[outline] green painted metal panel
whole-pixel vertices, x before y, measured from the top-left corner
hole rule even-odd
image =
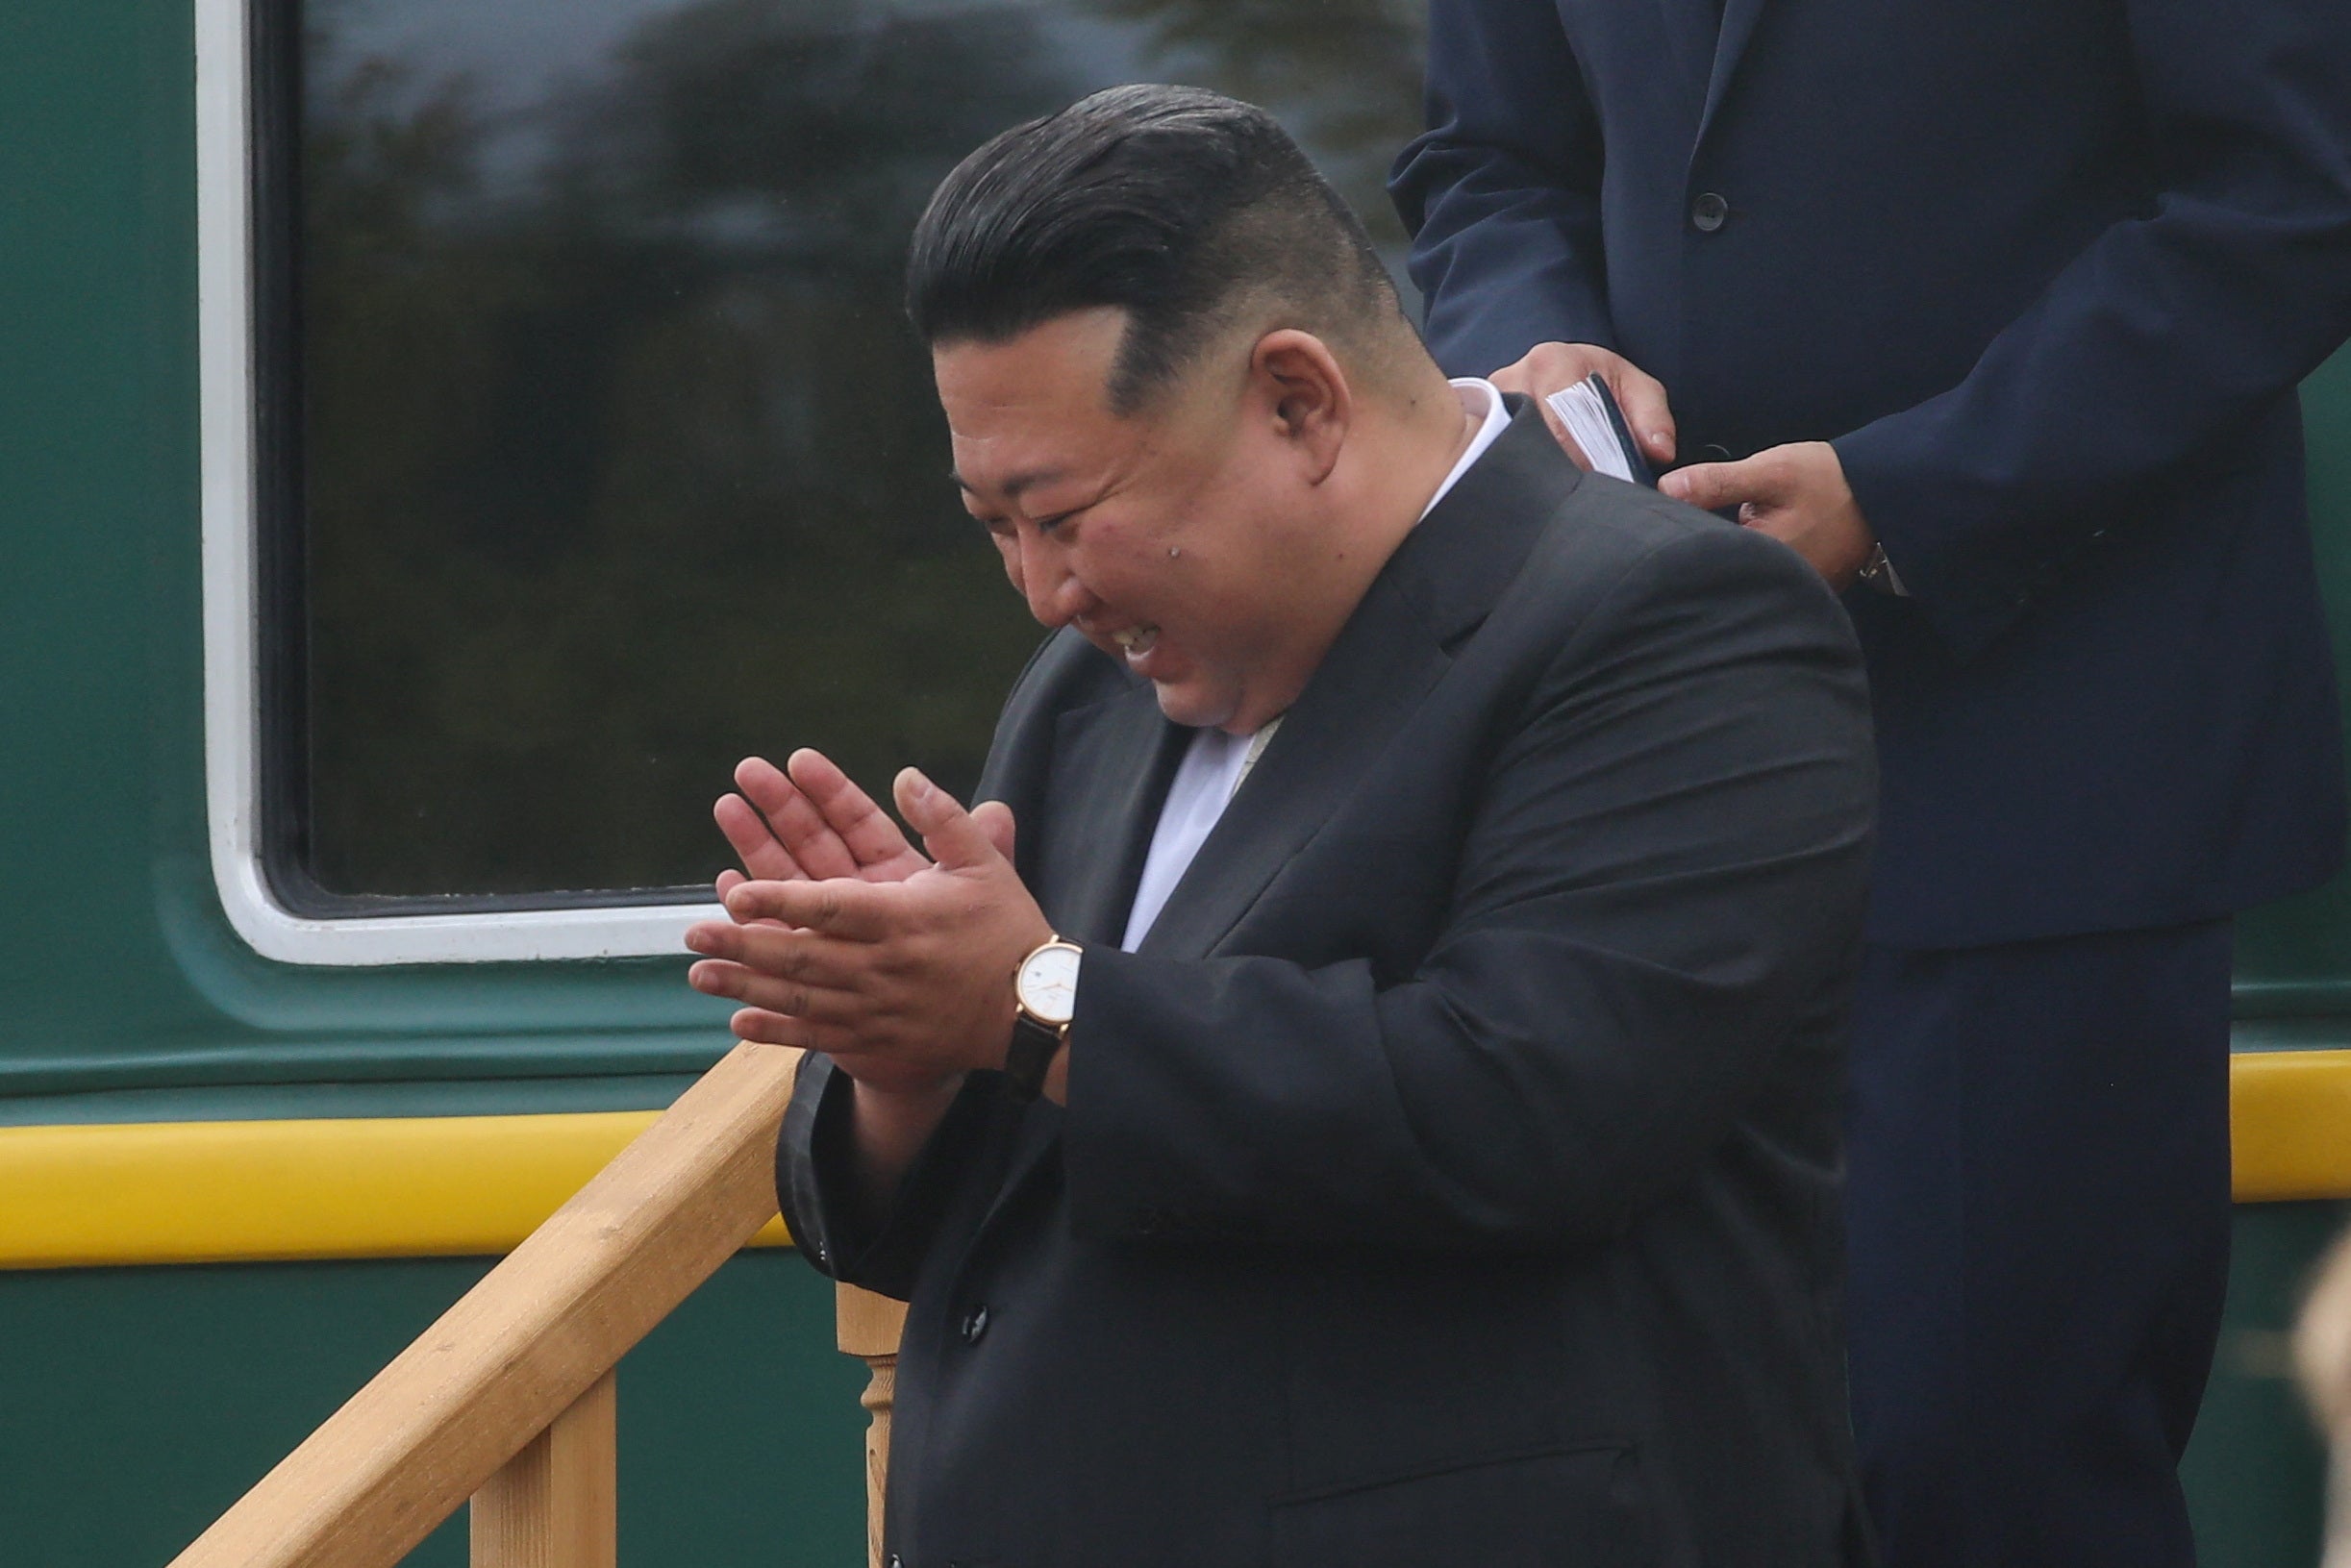
[[[257,958],[228,929],[211,886],[203,784],[195,282],[192,11],[190,0],[47,1],[0,8],[0,1097],[199,1085],[540,1079],[581,1074],[675,1074],[702,1068],[725,1050],[724,1008],[686,990],[680,960],[358,973],[304,971]],[[528,1083],[460,1096],[468,1108],[530,1109]],[[372,1108],[352,1092],[350,1114]]]
[[[0,1561],[55,1568],[160,1568],[480,1276],[484,1260],[102,1270],[0,1275]],[[619,1378],[621,1560],[637,1564],[693,1564],[700,1568],[845,1568],[863,1559],[862,1364],[833,1350],[832,1287],[793,1256],[738,1255],[622,1362]],[[419,1568],[463,1568],[463,1512],[409,1557]]]
[[[155,551],[171,522],[193,518],[193,311],[187,19],[176,8],[100,3],[88,6],[16,5],[0,12],[0,188],[7,191],[0,270],[0,466],[10,477],[0,515],[0,995],[8,998],[6,1051],[82,1031],[101,964],[119,978],[105,1011],[135,1028],[161,1021],[150,1004],[165,958],[148,903],[158,778],[170,772],[168,729],[193,723],[196,668],[151,611],[173,564]]]
[[[2310,1568],[2318,1561],[2324,1456],[2290,1381],[2287,1337],[2312,1263],[2351,1214],[2351,1205],[2308,1203],[2239,1207],[2237,1213],[2229,1301],[2221,1342],[2196,1431],[2183,1467],[2202,1568]]]

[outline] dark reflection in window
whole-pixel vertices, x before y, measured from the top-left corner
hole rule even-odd
[[[1309,145],[1388,243],[1399,243],[1377,182],[1417,118],[1418,0],[1107,0],[1051,5],[770,0],[312,0],[276,42],[300,105],[276,215],[287,279],[264,302],[294,349],[263,361],[299,425],[299,479],[281,485],[279,560],[294,562],[279,740],[280,892],[313,907],[357,896],[513,895],[702,884],[726,859],[706,812],[739,755],[819,745],[872,786],[911,760],[961,792],[974,784],[1003,691],[1038,635],[945,479],[945,432],[897,302],[904,238],[935,180],[988,134],[1118,80],[1191,81],[1268,104]],[[267,458],[290,478],[296,442],[280,436]]]

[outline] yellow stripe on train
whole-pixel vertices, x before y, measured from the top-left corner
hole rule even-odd
[[[0,1129],[0,1268],[505,1254],[529,1233],[657,1117],[655,1111],[525,1115],[35,1126]],[[752,1245],[788,1245],[780,1218],[759,1232]]]
[[[520,1241],[656,1117],[653,1111],[491,1116],[77,1125],[0,1128],[0,1268],[504,1254]],[[2236,1197],[2239,1203],[2351,1197],[2351,1050],[2248,1052],[2231,1058]],[[780,1218],[760,1232],[754,1246],[789,1245]]]

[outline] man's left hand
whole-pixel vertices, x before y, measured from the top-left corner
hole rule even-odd
[[[705,957],[688,974],[696,989],[744,1002],[730,1026],[740,1038],[818,1049],[852,1076],[894,1086],[1003,1064],[1014,1016],[1013,975],[1019,960],[1054,933],[997,840],[1010,841],[1009,823],[984,823],[915,770],[901,772],[893,791],[902,815],[921,835],[934,863],[896,883],[875,884],[853,879],[746,881],[728,889],[724,901],[734,923],[706,921],[688,932],[687,946]]]
[[[1738,522],[1790,545],[1838,592],[1848,587],[1868,560],[1878,542],[1847,485],[1837,451],[1827,442],[1802,442],[1771,447],[1740,461],[1694,464],[1664,475],[1658,484],[1662,492],[1712,511],[1737,507]]]

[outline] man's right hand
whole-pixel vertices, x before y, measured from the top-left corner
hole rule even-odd
[[[792,753],[783,770],[759,758],[745,759],[734,773],[740,793],[722,796],[713,807],[714,818],[745,867],[721,872],[714,884],[722,905],[731,891],[750,880],[788,882],[848,878],[874,884],[900,883],[933,864],[879,805],[823,754],[805,748]],[[886,1064],[853,1071],[862,1090],[929,1099],[942,1083],[960,1081],[960,1073],[938,1081],[929,1074],[896,1072]],[[1013,858],[1014,835],[1013,813],[1000,802],[985,802],[970,812],[972,822],[1004,859]],[[742,923],[776,927],[783,922],[757,918]]]
[[[851,878],[873,883],[899,882],[931,864],[885,811],[823,754],[805,748],[793,753],[781,770],[760,758],[745,759],[734,771],[739,792],[723,795],[713,806],[713,818],[742,861],[743,871],[724,870],[714,884],[719,900],[746,880],[784,881]],[[1011,854],[1011,814],[983,805],[973,815],[1007,857]]]
[[[716,801],[713,815],[743,863],[744,871],[728,869],[715,880],[719,900],[748,880],[788,881],[851,878],[870,883],[900,883],[932,864],[876,802],[823,754],[805,748],[791,754],[784,770],[759,758],[745,759],[734,772],[738,790]],[[887,1217],[890,1194],[948,1108],[964,1080],[961,1072],[942,1075],[855,1058],[841,1067],[855,1080],[855,1157],[860,1206],[869,1226],[877,1229]],[[1004,804],[988,801],[971,811],[972,822],[1007,860],[1013,856],[1013,818]],[[782,921],[753,919],[747,924],[774,926]]]
[[[1598,374],[1613,393],[1625,419],[1652,464],[1661,469],[1675,459],[1675,427],[1664,386],[1613,351],[1588,343],[1543,342],[1531,349],[1521,360],[1493,372],[1489,378],[1499,389],[1534,397],[1556,439],[1572,460],[1588,471],[1592,466],[1546,401],[1549,395]]]

